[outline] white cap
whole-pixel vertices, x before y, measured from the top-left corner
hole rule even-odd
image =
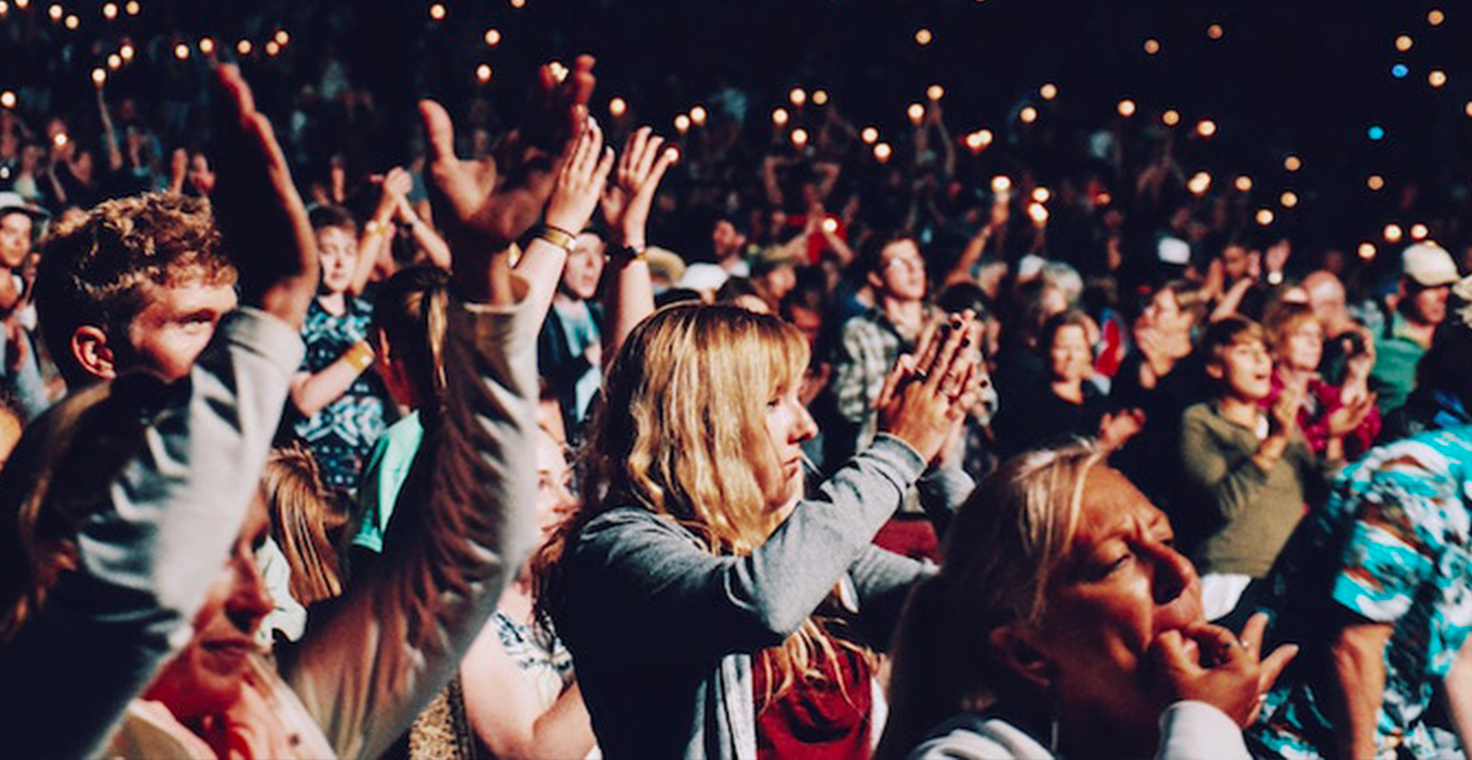
[[[1157,256],[1162,263],[1181,266],[1189,264],[1191,257],[1190,245],[1186,241],[1173,237],[1168,236],[1161,239],[1157,246]]]
[[[1450,254],[1438,246],[1428,243],[1418,243],[1405,249],[1402,255],[1402,275],[1427,288],[1445,286],[1458,282],[1462,278]]]
[[[704,262],[689,265],[678,283],[678,287],[699,291],[714,291],[720,288],[729,277],[728,273],[718,265]]]

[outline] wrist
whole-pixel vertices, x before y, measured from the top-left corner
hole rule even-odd
[[[536,238],[562,249],[570,255],[574,248],[576,235],[569,230],[552,223],[545,223],[535,233]]]
[[[356,372],[360,373],[367,369],[373,362],[375,358],[373,348],[365,341],[359,341],[343,354],[342,360],[348,363]]]

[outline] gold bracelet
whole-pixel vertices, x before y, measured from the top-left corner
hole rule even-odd
[[[369,235],[381,236],[386,234],[388,226],[386,224],[375,219],[370,219],[365,225],[365,232]]]
[[[373,362],[375,357],[373,350],[366,341],[360,341],[352,346],[348,351],[344,353],[343,357],[359,374],[367,369]]]
[[[543,225],[535,236],[563,249],[571,255],[575,244],[575,236],[568,231],[549,225]]]

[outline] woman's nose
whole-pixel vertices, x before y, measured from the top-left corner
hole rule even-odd
[[[1196,571],[1191,561],[1167,544],[1153,543],[1149,549],[1154,569],[1152,592],[1156,605],[1168,604],[1183,594],[1196,578]]]

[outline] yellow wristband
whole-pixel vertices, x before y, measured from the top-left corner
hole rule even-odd
[[[566,230],[544,224],[537,232],[537,237],[565,250],[570,254],[573,250],[575,243],[575,236]]]
[[[373,350],[366,341],[360,341],[352,346],[348,351],[344,353],[343,357],[356,371],[360,373],[367,369],[373,362],[375,357]]]
[[[365,232],[369,235],[381,236],[387,234],[388,230],[388,225],[375,219],[370,219],[365,225]]]

